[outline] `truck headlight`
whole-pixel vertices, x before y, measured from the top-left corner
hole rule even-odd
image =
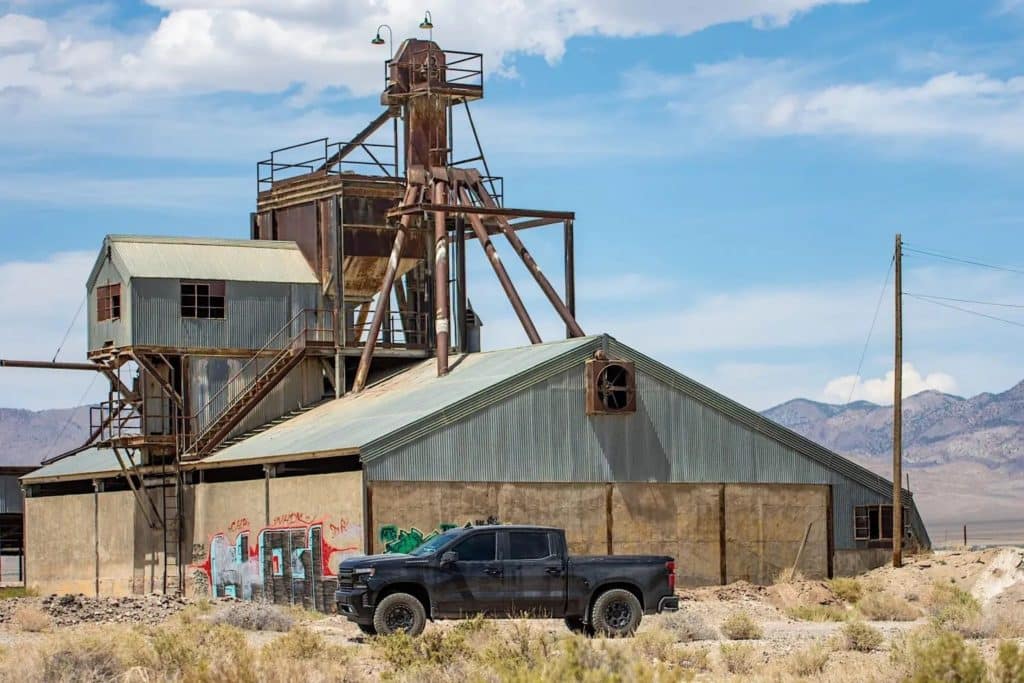
[[[366,583],[369,578],[375,574],[375,568],[360,568],[355,570],[355,577],[357,582]]]

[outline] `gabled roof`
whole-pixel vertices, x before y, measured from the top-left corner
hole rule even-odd
[[[317,277],[295,242],[258,240],[236,240],[141,236],[107,235],[86,287],[91,289],[109,252],[111,260],[123,278],[170,278],[305,284],[317,284]]]

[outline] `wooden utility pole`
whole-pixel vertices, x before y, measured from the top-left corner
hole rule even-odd
[[[892,517],[893,567],[898,568],[902,566],[902,542],[903,530],[902,507],[902,357],[902,243],[901,234],[896,234],[894,258],[895,264],[895,279],[894,292],[895,304],[894,377],[893,430],[893,496]]]

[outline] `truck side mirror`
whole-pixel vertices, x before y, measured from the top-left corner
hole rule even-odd
[[[449,566],[455,563],[458,559],[458,554],[453,551],[447,551],[442,554],[440,561],[440,566],[445,567]]]

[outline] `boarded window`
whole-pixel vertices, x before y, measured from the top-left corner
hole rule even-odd
[[[181,282],[181,317],[186,318],[213,319],[225,319],[225,283],[221,281],[213,281],[209,282]]]
[[[854,540],[881,541],[891,541],[893,532],[893,510],[892,505],[873,505],[869,506],[856,506],[854,512]],[[910,512],[908,508],[903,508],[904,536],[908,535],[910,530]]]
[[[121,314],[121,287],[119,283],[97,287],[97,321],[106,321],[119,319]]]

